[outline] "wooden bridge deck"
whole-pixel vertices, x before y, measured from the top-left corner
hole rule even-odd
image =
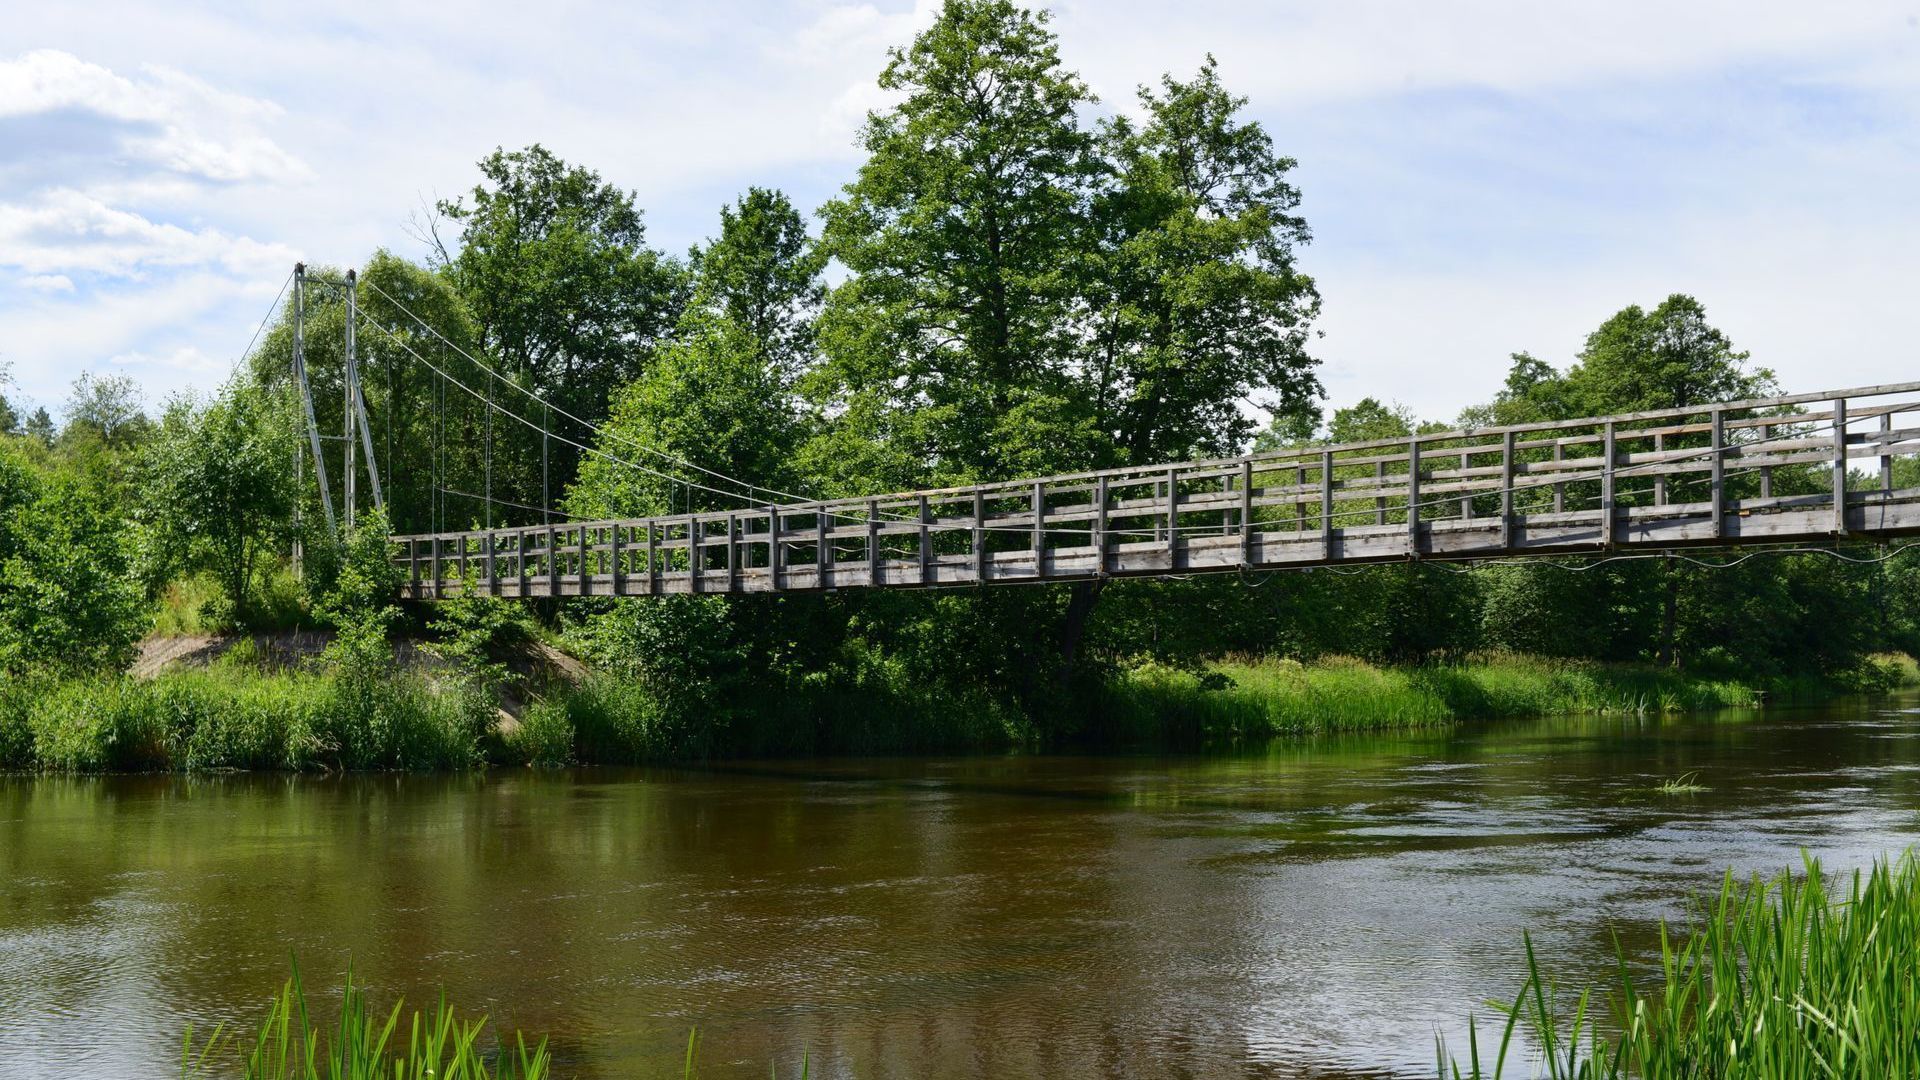
[[[1414,559],[1471,560],[1661,548],[1826,542],[1920,534],[1920,486],[1896,487],[1896,460],[1920,456],[1920,383],[1904,383],[1685,409],[1433,433],[1402,439],[1302,448],[1231,459],[1112,470],[881,496],[692,514],[393,537],[407,598],[431,599],[473,591],[505,597],[809,591],[842,588],[926,588],[1345,565]]]

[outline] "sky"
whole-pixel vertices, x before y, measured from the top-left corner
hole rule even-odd
[[[1605,4],[1239,0],[1059,2],[1051,7],[1063,57],[1113,111],[1131,111],[1136,87],[1217,57],[1223,79],[1297,166],[1312,243],[1300,256],[1325,298],[1314,347],[1332,406],[1375,395],[1440,420],[1492,395],[1516,350],[1566,365],[1590,330],[1618,308],[1686,291],[1705,302],[1711,319],[1795,392],[1920,378],[1920,3],[1615,1]],[[380,248],[419,258],[418,219],[431,202],[469,190],[484,153],[538,142],[637,194],[653,245],[678,252],[714,233],[719,207],[750,185],[783,187],[802,207],[820,207],[858,168],[857,126],[867,110],[886,104],[874,84],[887,52],[932,18],[933,3],[545,3],[221,5],[181,0],[11,4],[0,26],[0,361],[12,370],[8,395],[56,412],[81,371],[128,373],[152,401],[223,382],[296,260],[352,267]]]

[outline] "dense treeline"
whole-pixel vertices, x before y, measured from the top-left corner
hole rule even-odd
[[[1164,76],[1125,111],[1106,111],[1062,60],[1045,16],[996,0],[954,0],[879,76],[891,102],[861,129],[865,163],[813,221],[782,192],[755,187],[721,210],[715,237],[680,256],[651,248],[634,196],[539,146],[489,154],[469,195],[439,203],[421,262],[378,251],[359,270],[359,357],[392,527],[402,533],[574,515],[637,515],[878,492],[1393,435],[1445,426],[1374,398],[1326,412],[1311,347],[1320,297],[1298,261],[1310,237],[1288,159],[1208,61],[1189,76]],[[512,635],[546,634],[627,684],[625,701],[685,746],[725,750],[732,728],[785,724],[788,749],[835,744],[834,716],[859,715],[864,730],[929,702],[1039,736],[1100,735],[1119,673],[1143,661],[1190,671],[1227,654],[1419,663],[1503,650],[1759,680],[1799,678],[1862,684],[1872,652],[1920,649],[1920,559],[1856,564],[1813,555],[1753,559],[1727,568],[1664,560],[1455,568],[1414,564],[1357,571],[956,592],[574,601],[539,608],[537,621],[479,600],[408,614],[391,607],[374,523],[346,542],[327,534],[316,492],[288,475],[300,424],[290,386],[292,325],[282,314],[234,382],[210,400],[179,399],[149,420],[125,379],[82,379],[61,425],[0,407],[0,667],[9,677],[121,667],[158,609],[166,626],[330,624],[342,630],[332,662],[377,677],[384,634],[412,618],[481,683],[504,679],[490,652]],[[1565,368],[1517,353],[1505,385],[1460,423],[1519,422],[1698,404],[1775,390],[1690,296],[1608,317]],[[318,425],[340,431],[346,303],[331,271],[313,267],[304,337]],[[287,555],[297,541],[307,554],[297,581]],[[338,485],[340,444],[324,448]]]

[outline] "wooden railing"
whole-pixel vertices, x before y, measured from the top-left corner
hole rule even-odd
[[[1797,543],[1845,537],[1888,538],[1920,530],[1920,382],[1566,421],[1424,433],[1407,438],[1299,448],[1229,459],[1101,471],[869,497],[703,513],[393,537],[396,561],[406,569],[405,596],[431,599],[471,590],[504,597],[801,591],[851,587],[935,587],[1428,559],[1479,559],[1639,548]]]

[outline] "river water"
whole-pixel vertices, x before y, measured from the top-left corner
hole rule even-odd
[[[436,989],[508,1026],[552,1034],[564,1077],[675,1076],[690,1028],[699,1027],[703,1077],[786,1075],[808,1053],[815,1076],[1431,1076],[1436,1035],[1459,1041],[1467,1011],[1517,989],[1522,929],[1558,971],[1600,981],[1610,975],[1614,933],[1644,957],[1659,917],[1685,917],[1681,898],[1715,886],[1724,870],[1777,872],[1808,852],[1845,869],[1906,847],[1920,828],[1920,710],[1909,700],[1680,719],[1545,720],[1426,734],[1283,741],[1254,753],[1206,757],[978,757],[749,763],[683,770],[501,771],[475,776],[0,778],[0,1074],[41,1077],[176,1076],[181,1030],[255,1019],[296,954],[312,989],[334,990],[348,961],[381,1001],[427,1001]],[[1656,784],[1693,771],[1704,792],[1658,795]]]

